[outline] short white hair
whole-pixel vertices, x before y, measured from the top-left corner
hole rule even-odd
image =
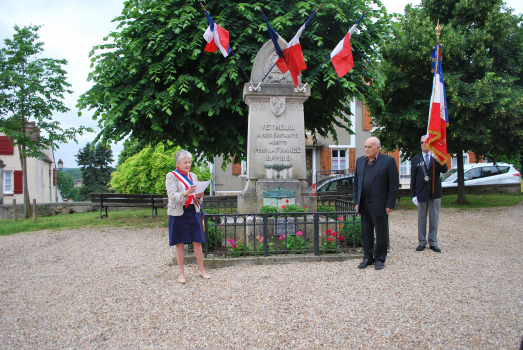
[[[424,138],[422,137],[427,137],[428,139],[428,135],[422,135],[420,139],[420,140]]]
[[[192,154],[189,152],[185,150],[181,149],[182,150],[177,151],[175,158],[176,163],[178,164],[182,162],[184,158],[188,157],[186,158],[192,159]]]

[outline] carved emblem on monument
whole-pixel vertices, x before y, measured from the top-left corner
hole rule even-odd
[[[282,74],[278,67],[274,65],[274,67],[268,75],[264,83],[273,83],[292,84],[293,82],[292,78],[289,72]],[[274,64],[278,58],[276,51],[272,50],[270,54],[266,57],[263,63],[263,74],[265,75]]]
[[[266,106],[266,102],[254,102],[250,104],[250,108],[254,111],[264,111]]]
[[[270,107],[272,112],[277,116],[281,115],[285,109],[285,97],[271,97],[270,100]]]
[[[289,110],[292,111],[303,111],[303,104],[295,103],[290,103],[289,106]]]

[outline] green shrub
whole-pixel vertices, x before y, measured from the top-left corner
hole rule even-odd
[[[307,212],[309,211],[307,207],[306,206],[302,207],[298,205],[294,204],[289,204],[291,205],[286,205],[282,206],[282,212],[287,213],[292,213]],[[296,215],[299,216],[305,216],[303,215]]]
[[[361,235],[361,217],[356,215],[355,219],[354,230],[353,227],[352,218],[347,218],[347,223],[342,224],[341,232],[345,237],[347,241],[347,246],[352,246],[354,241],[353,234],[355,235],[355,241],[356,247],[362,246]]]
[[[211,221],[219,225],[221,222],[221,216],[214,214],[219,214],[218,211],[219,210],[208,209],[204,209],[204,215],[208,218],[208,222],[212,222]]]
[[[307,253],[308,244],[307,243],[302,237],[302,232],[298,231],[295,236],[288,236],[286,237],[285,235],[281,236],[280,237],[281,240],[286,239],[286,249],[289,250],[298,250],[297,254],[303,254]]]
[[[265,205],[261,207],[260,212],[261,213],[278,213],[279,210],[278,209],[276,206],[269,205]],[[272,216],[274,215],[270,215],[268,216]]]
[[[231,251],[231,257],[247,256],[252,254],[252,247],[247,244],[243,243],[239,240],[235,241],[233,239],[229,239],[228,242],[230,243],[230,247],[228,249],[230,253]]]
[[[263,255],[263,243],[264,239],[262,236],[258,235],[255,237],[257,238],[259,242],[256,249],[259,253],[256,255]],[[275,247],[274,249],[275,243],[271,242],[268,242],[267,245],[267,249],[268,255],[272,255],[275,249]]]
[[[223,235],[222,228],[214,223],[215,222],[208,221],[207,231],[208,235],[208,247],[209,251],[215,250],[216,248],[224,246],[223,245]]]
[[[321,205],[323,206],[319,206],[317,209],[318,212],[334,212],[337,210],[334,208],[329,206]],[[336,215],[334,214],[328,214],[328,217],[334,219],[336,218]]]

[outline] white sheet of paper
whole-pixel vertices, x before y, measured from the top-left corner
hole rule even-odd
[[[204,192],[205,190],[209,185],[211,181],[209,180],[210,181],[197,182],[193,182],[193,184],[197,186],[195,190],[194,194],[198,194]]]

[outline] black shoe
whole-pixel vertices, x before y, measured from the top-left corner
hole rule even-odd
[[[419,245],[416,249],[416,251],[422,251],[427,247],[420,245]]]
[[[359,264],[358,268],[362,269],[365,268],[370,265],[374,264],[374,262],[368,259],[364,259],[362,263]]]
[[[431,246],[430,249],[431,249],[435,252],[441,253],[441,249],[437,246]]]
[[[384,263],[382,261],[376,260],[375,264],[375,268],[376,270],[380,270],[384,268]]]

